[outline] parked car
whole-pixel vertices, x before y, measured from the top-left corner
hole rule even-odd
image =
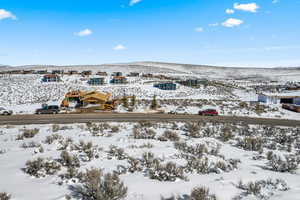
[[[12,115],[13,113],[13,111],[12,110],[8,110],[2,107],[0,107],[0,115]]]
[[[46,105],[42,106],[42,108],[38,109],[37,109],[35,113],[38,114],[57,114],[61,111],[60,110],[59,106],[55,105]]]
[[[169,114],[188,114],[188,113],[185,108],[180,106],[181,107],[177,107],[176,110],[174,110],[167,113]]]
[[[219,114],[217,110],[215,109],[208,109],[204,110],[200,110],[198,114],[204,116],[218,116]]]

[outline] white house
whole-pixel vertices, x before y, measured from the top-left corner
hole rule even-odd
[[[296,91],[298,92],[279,93],[262,93],[258,95],[258,102],[261,102],[271,104],[291,104],[300,105],[300,91]]]

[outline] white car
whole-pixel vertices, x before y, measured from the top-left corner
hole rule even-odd
[[[177,107],[174,111],[170,111],[169,114],[188,114],[188,113],[185,108],[181,107]]]
[[[8,110],[2,107],[0,107],[0,115],[12,115],[13,113],[13,111],[12,110]]]

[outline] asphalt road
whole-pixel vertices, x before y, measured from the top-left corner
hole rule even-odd
[[[20,115],[4,116],[0,116],[0,125],[19,125],[42,124],[68,124],[75,123],[98,122],[133,122],[142,121],[165,122],[171,121],[184,122],[193,122],[197,121],[210,122],[234,123],[241,122],[247,124],[275,125],[284,126],[300,126],[300,120],[291,120],[277,119],[259,118],[241,117],[229,116],[225,116],[207,117],[196,115],[181,115],[159,114],[145,114],[123,113],[125,114],[117,113],[102,113],[97,114],[93,113],[94,114],[69,114],[47,115]]]

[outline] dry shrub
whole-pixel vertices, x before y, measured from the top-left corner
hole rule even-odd
[[[230,141],[229,140],[234,138],[234,136],[233,131],[231,127],[227,125],[228,126],[226,126],[221,130],[220,135],[220,140],[224,142]]]
[[[64,126],[62,126],[55,124],[52,125],[52,130],[53,132],[57,132],[61,130],[65,130],[72,129],[72,127]]]
[[[138,124],[139,126],[143,128],[147,127],[148,128],[154,127],[158,124],[154,123],[153,123],[149,121],[140,121]]]
[[[69,138],[67,138],[64,140],[59,140],[59,142],[60,146],[56,149],[59,150],[65,150],[69,148],[72,148],[73,146],[73,139],[68,137]]]
[[[23,134],[25,138],[31,138],[35,136],[35,135],[39,133],[40,130],[37,128],[33,129],[25,129],[23,130]]]
[[[201,128],[199,123],[186,123],[184,127],[184,128],[186,131],[186,135],[193,138],[201,138],[202,136],[200,132],[200,128]]]
[[[11,199],[11,195],[5,192],[0,192],[0,200],[10,200]]]
[[[81,175],[80,181],[82,185],[77,187],[73,188],[73,195],[77,197],[79,197],[84,200],[119,200],[125,198],[127,195],[127,188],[124,184],[119,178],[120,177],[116,174],[110,174],[112,173],[105,174],[99,169],[93,169],[93,168],[87,171]]]
[[[149,149],[154,147],[154,145],[153,144],[148,142],[149,143],[145,143],[139,146],[139,148],[149,148]]]
[[[155,179],[161,181],[171,181],[173,182],[177,180],[177,179],[186,180],[188,179],[184,176],[184,168],[180,166],[178,166],[174,163],[173,162],[169,162],[165,164],[161,164],[159,163],[149,170],[149,175],[151,179]]]
[[[120,131],[119,127],[117,126],[112,126],[111,128],[111,132],[114,133],[116,133]]]
[[[44,177],[47,175],[53,175],[57,173],[61,168],[60,164],[54,161],[46,160],[45,160],[42,158],[37,158],[36,160],[30,161],[30,160],[26,162],[26,167],[22,170],[26,173],[32,176],[34,176],[38,178],[40,177]]]
[[[270,197],[274,195],[274,191],[285,191],[289,190],[289,188],[284,180],[280,179],[272,180],[273,179],[269,179],[267,180],[261,180],[253,182],[251,181],[245,184],[241,181],[238,183],[237,188],[242,190],[243,192],[234,198],[234,200],[241,200],[245,198],[247,198],[247,196],[254,196],[258,199],[270,199]]]
[[[298,167],[298,166],[300,162],[300,158],[293,155],[285,155],[283,158],[282,156],[271,153],[268,153],[267,156],[268,161],[267,165],[270,170],[280,172],[288,172],[292,173],[299,168]]]
[[[197,187],[193,189],[190,196],[190,200],[217,200],[216,196],[214,194],[210,194],[209,189],[210,188],[202,187]]]
[[[239,107],[243,109],[243,108],[247,108],[248,106],[249,105],[245,102],[240,102],[239,105]]]
[[[52,134],[52,135],[46,137],[46,140],[45,138],[44,143],[49,144],[49,145],[53,143],[53,142],[57,140],[61,140],[64,138],[60,135],[56,134]]]
[[[27,143],[24,143],[26,142],[22,143],[21,147],[25,149],[30,148],[37,148],[41,147],[41,144],[33,141]]]
[[[60,155],[60,157],[59,161],[62,165],[67,167],[70,168],[80,167],[80,162],[77,156],[75,155],[71,155],[66,151],[62,151]]]
[[[130,166],[128,167],[128,171],[131,173],[142,171],[143,169],[142,162],[141,164],[140,160],[137,159],[132,157],[128,157],[128,162]]]
[[[155,156],[152,152],[146,152],[142,154],[142,158],[141,161],[142,165],[146,167],[147,168],[152,168],[156,166],[160,163],[160,161],[157,157],[156,159]]]
[[[56,124],[53,124],[52,127],[52,131],[54,132],[58,132],[60,130],[60,126]]]
[[[158,138],[160,141],[166,141],[170,140],[171,141],[176,142],[180,140],[180,138],[177,133],[169,130],[166,130],[163,134],[163,135]]]
[[[23,133],[17,136],[16,140],[22,140],[28,138],[32,138],[37,134],[38,134],[40,130],[37,128],[33,129],[25,129],[21,130],[23,131]]]
[[[133,135],[134,139],[154,139],[156,135],[156,133],[153,129],[145,128],[143,129],[138,127],[134,127],[133,131]]]
[[[86,123],[86,126],[89,132],[92,133],[93,136],[102,136],[104,135],[104,131],[109,129],[111,128],[109,124],[107,123],[98,123],[100,124],[92,123]]]
[[[87,142],[85,143],[82,139],[81,141],[80,139],[79,144],[74,145],[73,143],[72,148],[74,150],[80,151],[78,152],[83,152],[87,157],[87,161],[90,161],[95,158],[98,158],[98,152],[97,154],[98,148],[97,150],[97,145],[93,145],[93,143],[91,142]]]
[[[119,160],[123,160],[127,158],[128,156],[125,152],[123,148],[118,148],[117,146],[111,145],[109,150],[108,153],[108,158],[111,159],[114,157],[118,159]]]
[[[191,173],[196,172],[198,174],[207,174],[211,172],[211,166],[210,166],[207,158],[206,157],[204,158],[198,159],[200,158],[195,158],[189,157],[191,158],[187,159],[187,163],[185,167],[185,171]]]
[[[261,151],[263,148],[263,139],[260,137],[245,137],[241,139],[240,138],[238,139],[237,146],[241,147],[245,150],[256,151]]]
[[[176,149],[182,152],[182,154],[189,154],[196,157],[200,158],[205,154],[209,154],[210,152],[208,150],[207,146],[204,144],[197,144],[193,146],[194,145],[189,145],[185,142],[175,142],[174,145],[175,149]],[[218,147],[215,149],[212,148],[212,152],[213,151],[215,155],[217,155],[219,151],[219,147]]]
[[[217,200],[216,196],[214,194],[210,194],[209,189],[205,187],[196,187],[194,188],[193,188],[190,195],[177,196],[173,195],[169,198],[167,198],[161,197],[161,200]]]
[[[67,179],[78,178],[79,172],[78,174],[78,169],[77,169],[73,167],[68,167],[67,170],[67,172],[63,174],[62,174],[59,176],[63,179]]]

